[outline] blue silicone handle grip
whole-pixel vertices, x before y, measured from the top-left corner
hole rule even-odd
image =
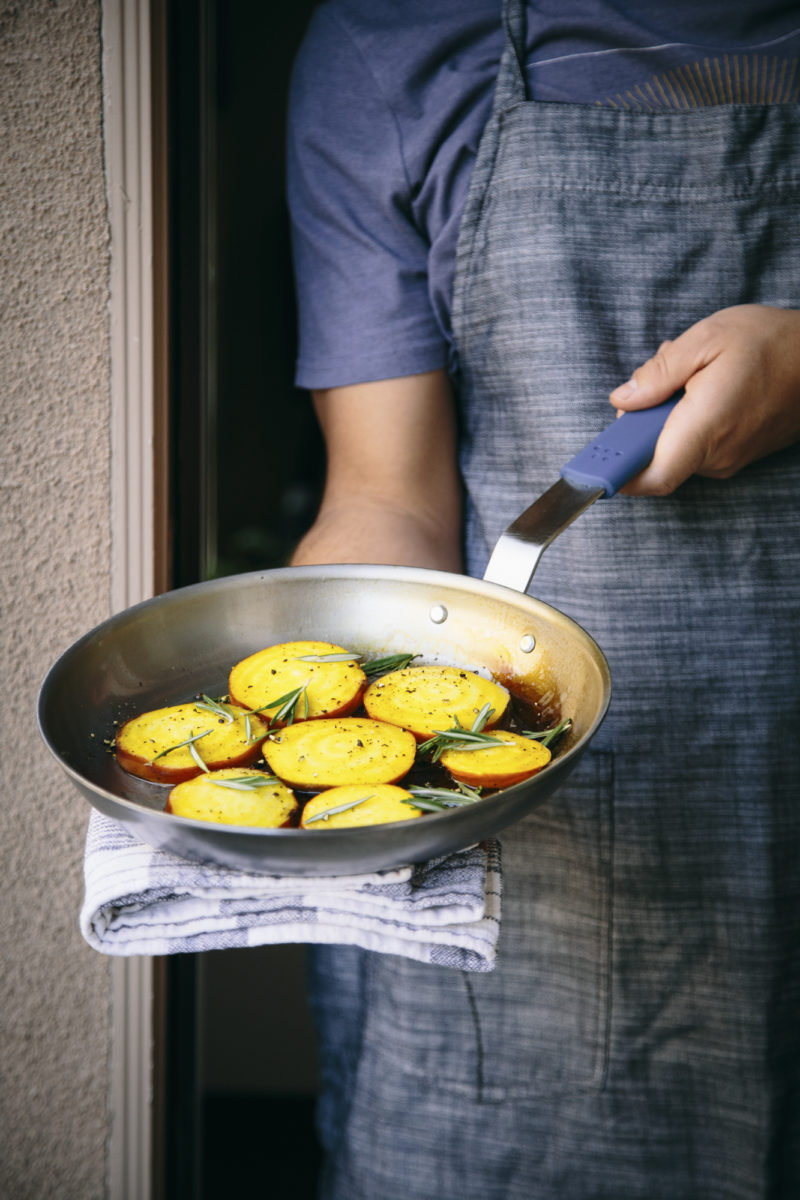
[[[612,496],[651,461],[658,437],[669,414],[681,398],[677,395],[658,406],[626,413],[614,421],[596,438],[563,467],[559,474],[570,483],[604,488],[604,499]]]

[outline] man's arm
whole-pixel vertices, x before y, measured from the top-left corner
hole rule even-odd
[[[451,571],[461,571],[461,488],[457,465],[456,426],[452,396],[445,371],[439,370],[417,375],[334,388],[314,393],[314,403],[326,443],[328,461],[324,493],[319,515],[291,558],[294,564],[333,563],[371,563],[425,566]]]

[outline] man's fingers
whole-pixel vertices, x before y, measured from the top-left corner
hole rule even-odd
[[[659,437],[651,463],[622,489],[625,494],[634,495],[662,496],[671,494],[688,478],[702,470],[707,454],[707,441],[688,400],[684,397],[669,416]]]
[[[708,340],[703,329],[705,322],[699,322],[672,341],[663,342],[655,354],[635,370],[631,378],[610,393],[610,402],[621,410],[630,411],[653,406],[669,398],[709,361]]]

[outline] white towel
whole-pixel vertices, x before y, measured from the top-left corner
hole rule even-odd
[[[493,841],[416,866],[359,875],[319,877],[261,875],[190,861],[139,842],[124,826],[93,809],[89,824],[85,854],[85,896],[80,915],[81,933],[93,948],[111,955],[157,955],[279,943],[341,943],[477,973],[494,969],[500,920],[501,872],[499,843]]]

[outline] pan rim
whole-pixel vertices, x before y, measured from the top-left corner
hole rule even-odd
[[[98,807],[87,793],[103,798],[108,804],[163,827],[192,829],[202,836],[212,829],[215,833],[245,836],[269,843],[302,841],[305,845],[323,845],[346,838],[351,843],[375,837],[375,825],[354,826],[343,829],[264,828],[226,824],[176,816],[121,795],[94,781],[66,761],[54,744],[48,730],[45,714],[49,693],[60,673],[87,645],[136,620],[153,608],[177,604],[194,595],[206,595],[278,579],[282,581],[339,580],[419,583],[461,593],[486,597],[530,611],[530,616],[543,615],[593,649],[593,659],[601,679],[602,701],[591,723],[575,743],[548,765],[547,774],[562,775],[580,757],[604,720],[611,701],[611,673],[605,654],[590,634],[571,617],[546,602],[501,584],[432,568],[356,563],[268,568],[201,581],[164,592],[113,613],[73,641],[54,659],[40,686],[37,697],[36,714],[40,737],[58,765],[94,808]],[[459,827],[459,815],[474,811],[471,805],[438,813],[426,813],[423,819],[427,828],[439,828],[445,821],[451,829]],[[491,811],[501,802],[527,786],[524,780],[483,799],[478,803]],[[419,819],[380,824],[379,828],[387,835],[409,832]],[[169,783],[155,785],[168,789]]]

